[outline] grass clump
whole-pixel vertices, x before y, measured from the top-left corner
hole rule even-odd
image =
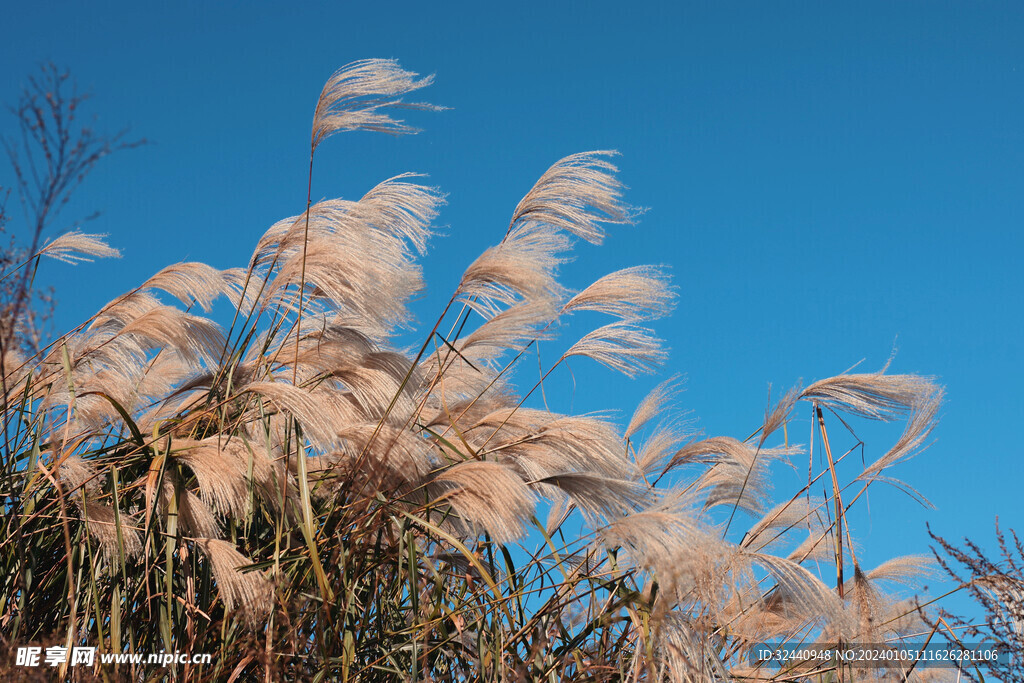
[[[408,300],[422,285],[420,266],[443,196],[408,174],[384,181],[357,200],[307,201],[305,211],[276,223],[261,237],[247,266],[225,270],[184,262],[164,269],[40,351],[4,356],[4,522],[0,619],[8,641],[89,644],[104,652],[210,652],[212,664],[173,667],[179,680],[793,680],[837,680],[841,670],[781,671],[752,665],[746,648],[762,641],[878,642],[919,628],[914,605],[890,597],[884,586],[919,575],[922,558],[897,558],[871,570],[859,565],[846,516],[869,487],[922,447],[934,423],[942,391],[925,377],[879,373],[842,375],[787,392],[748,439],[689,435],[669,419],[674,384],[662,383],[637,409],[625,430],[601,415],[563,415],[529,401],[551,372],[571,358],[587,357],[626,375],[655,372],[666,354],[648,324],[671,310],[675,295],[663,271],[646,265],[608,274],[577,292],[562,286],[556,272],[577,240],[600,244],[607,225],[633,221],[608,151],[574,154],[555,163],[517,205],[503,238],[469,265],[443,310],[410,353],[398,349],[398,334],[409,323]],[[351,63],[331,76],[316,105],[310,148],[310,187],[315,152],[336,131],[414,132],[393,114],[398,108],[437,109],[402,99],[430,82],[385,59]],[[835,451],[827,429],[848,426],[842,413],[871,421],[907,417],[907,430],[891,450],[844,480],[847,452]],[[611,320],[563,346],[564,351],[534,383],[515,385],[510,372],[539,340],[555,340],[562,321],[584,310]],[[772,462],[793,462],[805,452],[782,435],[799,403],[810,405],[815,432],[806,487],[775,500],[771,495]],[[37,249],[28,260],[112,255],[98,236],[71,233]],[[99,675],[161,678],[167,671],[123,664]],[[234,311],[224,326],[200,314],[223,296]]]

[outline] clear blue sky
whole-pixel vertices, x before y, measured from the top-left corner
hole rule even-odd
[[[1014,2],[767,3],[722,1],[705,3],[484,3],[15,3],[5,10],[0,51],[0,100],[13,103],[26,75],[47,59],[72,68],[106,131],[126,125],[155,144],[111,158],[88,180],[67,218],[102,209],[91,230],[109,233],[123,260],[73,268],[47,263],[40,277],[58,288],[60,325],[69,325],[170,262],[199,259],[220,267],[244,265],[258,236],[274,221],[304,209],[309,130],[316,95],[334,68],[361,57],[397,57],[406,68],[438,76],[423,98],[453,110],[406,117],[425,131],[414,138],[347,133],[320,147],[313,197],[357,197],[376,182],[404,171],[421,171],[450,194],[440,223],[447,226],[426,264],[429,293],[416,310],[427,321],[477,252],[500,239],[515,203],[550,163],[571,152],[617,148],[631,203],[649,208],[637,228],[614,231],[604,248],[583,247],[565,275],[577,285],[617,267],[650,262],[670,265],[681,294],[677,314],[656,326],[673,353],[665,372],[688,376],[681,402],[708,434],[746,435],[761,421],[768,383],[779,389],[838,373],[864,358],[863,370],[876,370],[899,347],[892,371],[935,374],[949,391],[935,446],[895,472],[929,497],[939,509],[926,512],[906,497],[880,488],[871,495],[871,515],[858,524],[867,566],[902,552],[927,552],[926,521],[947,538],[968,535],[990,544],[994,518],[1024,531],[1020,426],[1024,420],[1022,227],[1024,200],[1024,6]],[[625,416],[656,379],[629,382],[578,362],[575,380],[589,391],[565,392],[561,410],[621,409]],[[873,436],[868,456],[881,454],[898,432],[898,427]],[[793,426],[794,439],[806,443],[809,424],[804,410]]]

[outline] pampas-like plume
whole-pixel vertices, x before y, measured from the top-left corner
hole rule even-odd
[[[612,425],[596,416],[560,416],[544,411],[531,411],[506,407],[490,414],[464,434],[471,446],[485,449],[478,452],[482,455],[495,456],[501,461],[513,467],[529,480],[540,480],[546,477],[568,473],[590,473],[623,480],[637,479],[638,471],[623,455],[622,440]]]
[[[792,409],[799,397],[800,393],[800,387],[793,387],[786,392],[773,408],[766,410],[765,419],[761,431],[759,443],[763,445],[767,438],[781,427],[786,422]]]
[[[65,459],[61,464],[58,471],[61,480],[69,486],[71,492],[81,489],[85,494],[94,495],[98,493],[100,485],[98,473],[91,463],[78,456],[72,456]]]
[[[536,225],[528,225],[515,227],[502,243],[488,249],[467,268],[456,291],[456,296],[489,319],[497,314],[503,305],[512,305],[520,296],[527,300],[560,299],[564,290],[553,278],[557,267],[564,259],[558,255],[569,247],[569,242],[564,236]]]
[[[661,340],[652,336],[650,330],[620,322],[616,322],[596,329],[582,338],[563,354],[562,359],[574,356],[583,356],[591,358],[614,370],[617,370],[630,377],[634,377],[637,373],[652,373],[662,364],[667,354],[661,345]]]
[[[776,582],[774,598],[775,608],[782,611],[784,615],[798,624],[825,621],[842,614],[843,607],[837,595],[808,570],[795,562],[769,554],[761,553],[745,553],[747,558],[767,571]]]
[[[74,230],[58,237],[47,244],[40,250],[39,255],[44,255],[73,265],[77,263],[91,261],[95,258],[119,258],[121,255],[120,251],[107,245],[103,239],[107,234],[89,234]]]
[[[172,307],[160,306],[149,311],[136,318],[120,331],[119,336],[129,337],[152,348],[172,348],[193,363],[200,360],[212,365],[216,363],[226,341],[219,326],[210,320],[190,315]]]
[[[706,439],[694,441],[679,449],[666,466],[666,471],[685,465],[701,463],[734,462],[750,466],[754,457],[754,450],[749,446],[732,437],[711,437]]]
[[[115,512],[113,507],[99,502],[93,498],[86,496],[77,498],[75,502],[81,512],[90,535],[97,541],[104,556],[112,566],[117,560],[122,549],[126,558],[139,556],[142,552],[141,526],[137,517],[124,511]],[[117,517],[120,517],[120,529],[117,524]]]
[[[352,209],[358,218],[378,229],[408,241],[420,255],[425,254],[427,241],[431,233],[429,226],[437,215],[439,206],[444,203],[444,195],[437,189],[403,181],[408,178],[418,177],[417,174],[405,173],[380,183],[365,194]]]
[[[806,498],[800,497],[784,501],[766,513],[750,527],[739,544],[744,548],[759,552],[771,547],[788,537],[792,531],[807,531],[820,537],[824,531],[823,526],[814,511],[823,505],[823,501],[816,498]]]
[[[220,535],[220,526],[213,511],[201,498],[190,491],[180,489],[177,477],[173,469],[169,469],[165,471],[161,489],[161,512],[165,516],[172,506],[172,498],[178,491],[180,495],[177,501],[178,521],[185,533],[192,536],[205,537],[215,537]],[[146,485],[143,479],[139,487]]]
[[[621,546],[627,550],[633,563],[640,568],[653,569],[659,581],[678,586],[682,583],[688,583],[696,566],[702,564],[703,559],[719,557],[727,545],[686,513],[654,508],[632,513],[614,520],[600,529],[599,533],[605,545],[610,548]]]
[[[651,490],[633,481],[614,479],[598,474],[573,472],[546,477],[530,483],[552,485],[561,489],[582,512],[590,525],[596,528],[602,525],[602,519],[609,522],[637,512],[652,505]]]
[[[706,491],[705,508],[723,504],[734,504],[751,512],[760,512],[767,496],[768,476],[767,463],[776,457],[792,455],[800,451],[799,447],[765,448],[756,448],[730,437],[712,437],[688,444],[679,450],[664,468],[663,472],[688,464],[705,463],[715,463],[698,479],[698,489]]]
[[[679,375],[674,375],[656,386],[641,402],[637,407],[624,433],[624,438],[630,438],[651,419],[656,415],[663,411],[666,405],[679,390]]]
[[[249,624],[254,627],[264,619],[271,609],[273,593],[271,583],[265,575],[257,571],[243,572],[239,569],[252,564],[251,560],[239,552],[231,542],[217,539],[199,538],[194,540],[209,560],[226,610],[230,612],[239,609]]]
[[[99,475],[92,464],[77,456],[73,456],[65,459],[58,470],[60,479],[68,486],[73,502],[80,512],[87,531],[95,539],[108,563],[112,565],[118,560],[121,548],[127,558],[137,556],[142,552],[142,545],[137,518],[127,512],[119,511],[120,527],[117,523],[118,516],[112,506],[99,502],[100,486]]]
[[[535,222],[566,231],[594,244],[601,244],[605,233],[600,223],[632,223],[631,211],[621,200],[623,186],[614,175],[618,169],[602,157],[617,155],[616,151],[591,151],[568,156],[558,161],[547,170],[517,205],[510,223],[510,229],[523,222]]]
[[[937,414],[943,398],[943,391],[938,389],[920,405],[916,405],[903,433],[895,445],[884,455],[866,467],[858,479],[867,481],[880,474],[883,470],[913,457],[920,452],[925,441],[929,436],[937,421]]]
[[[256,493],[262,495],[269,501],[274,501],[275,486],[283,475],[262,447],[246,443],[241,437],[212,437],[199,442],[175,442],[173,454],[176,459],[188,465],[196,477],[202,499],[228,518],[243,519],[248,515],[250,481]],[[202,524],[202,512],[196,522]]]
[[[191,305],[194,300],[206,313],[210,311],[213,301],[222,294],[229,294],[235,277],[227,278],[223,272],[206,264],[197,262],[174,264],[163,269],[143,284],[142,289],[159,289],[170,294],[186,305]]]
[[[506,350],[520,350],[533,340],[549,338],[550,334],[545,328],[554,319],[556,312],[552,300],[547,297],[515,305],[488,320],[467,337],[456,344],[459,352],[473,360],[486,361],[493,361],[500,357]]]
[[[395,135],[418,131],[391,117],[382,110],[396,108],[438,110],[436,106],[423,103],[403,103],[401,96],[433,83],[433,75],[417,79],[418,74],[403,70],[395,59],[368,59],[353,62],[337,70],[327,81],[319,97],[313,120],[311,147],[315,149],[323,140],[338,131],[363,130],[383,132]]]
[[[900,605],[876,585],[880,581],[894,582],[908,586],[918,585],[933,574],[936,566],[933,558],[926,556],[904,556],[891,559],[869,572],[865,572],[855,563],[853,577],[844,584],[844,595],[849,605],[850,619],[847,620],[845,638],[854,638],[864,642],[881,642],[888,632],[893,632],[893,623],[900,612],[893,609],[900,609]]]
[[[813,383],[800,393],[800,398],[831,406],[857,416],[886,421],[890,420],[927,400],[937,390],[931,378],[914,375],[885,375],[880,373],[840,375]]]
[[[471,534],[483,528],[498,543],[509,543],[522,535],[524,525],[534,513],[535,498],[521,478],[501,464],[489,461],[470,461],[457,464],[443,471],[431,481],[430,490],[438,499],[450,505],[458,515],[458,519]]]
[[[308,392],[292,385],[280,382],[259,382],[246,385],[243,390],[257,394],[273,402],[296,418],[303,428],[304,434],[317,445],[325,449],[339,444],[338,430],[341,423],[322,401],[318,400]]]
[[[667,458],[672,454],[678,451],[679,446],[688,438],[688,434],[678,424],[668,423],[661,426],[645,439],[641,447],[635,450],[635,462],[645,477],[652,475],[656,478],[658,468],[663,469]]]
[[[570,299],[563,308],[563,312],[590,310],[613,315],[627,322],[634,322],[659,318],[668,314],[673,306],[675,295],[670,286],[668,276],[655,266],[636,266],[613,272],[599,279]]]
[[[311,236],[307,249],[298,252],[283,263],[277,276],[263,297],[265,302],[288,306],[296,294],[286,290],[302,285],[315,287],[315,295],[330,311],[342,313],[352,326],[379,340],[386,338],[394,326],[407,320],[406,299],[422,288],[419,266],[406,258],[400,241],[368,229],[364,226],[361,231],[344,234],[327,233]]]

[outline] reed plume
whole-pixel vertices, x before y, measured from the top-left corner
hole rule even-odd
[[[799,400],[812,404],[826,440],[824,408],[878,421],[910,416],[903,437],[851,481],[865,489],[924,448],[943,394],[928,377],[846,373],[782,395],[748,439],[704,435],[675,413],[678,377],[659,384],[621,426],[610,413],[565,415],[538,398],[565,364],[592,361],[630,376],[658,371],[667,353],[646,323],[669,313],[677,296],[664,269],[648,265],[618,270],[577,291],[561,282],[559,270],[579,241],[599,244],[608,226],[635,221],[607,150],[572,155],[555,162],[517,204],[504,233],[465,269],[443,312],[423,330],[421,347],[408,350],[409,298],[424,287],[421,267],[444,196],[407,173],[382,182],[358,199],[312,202],[263,232],[244,267],[220,270],[198,262],[169,265],[33,357],[4,355],[8,517],[4,559],[11,575],[0,616],[19,638],[39,636],[56,624],[74,637],[112,650],[181,647],[222,653],[211,669],[189,670],[193,681],[234,677],[361,680],[721,680],[750,672],[742,648],[765,638],[847,637],[901,621],[906,605],[878,586],[919,573],[918,558],[897,559],[865,573],[855,561],[833,454],[812,478],[835,484],[820,500],[805,490],[775,499],[772,466],[791,463],[804,450],[780,438]],[[329,78],[315,108],[310,150],[340,130],[414,131],[392,115],[397,108],[434,109],[403,98],[430,83],[389,60],[366,60],[345,66]],[[118,254],[95,236],[71,232],[37,253],[70,262]],[[558,337],[563,317],[586,310],[615,318],[568,343]],[[522,360],[541,342],[564,349],[535,380]],[[221,296],[234,308],[229,322],[209,317]],[[30,560],[15,549],[32,546]]]

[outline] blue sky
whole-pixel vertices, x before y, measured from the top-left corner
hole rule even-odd
[[[760,421],[768,392],[839,373],[863,359],[862,370],[876,370],[898,349],[891,371],[936,375],[949,393],[934,447],[896,471],[939,507],[929,512],[895,491],[876,489],[857,528],[868,566],[900,553],[927,552],[926,520],[943,536],[992,542],[994,518],[1024,531],[1019,427],[1024,417],[1024,278],[1020,265],[1024,191],[1024,7],[1008,2],[722,3],[453,3],[109,3],[19,3],[7,9],[0,51],[0,99],[10,104],[35,66],[48,59],[71,68],[105,131],[127,126],[154,144],[110,158],[90,177],[64,218],[102,211],[89,230],[108,233],[124,259],[72,268],[47,263],[39,277],[58,288],[58,326],[67,327],[171,262],[200,259],[219,267],[244,265],[257,238],[273,221],[304,209],[309,130],[316,95],[334,68],[359,58],[396,57],[407,68],[438,77],[423,99],[452,108],[444,113],[409,113],[421,135],[399,138],[360,133],[334,137],[318,151],[313,197],[357,197],[380,180],[408,170],[425,173],[450,195],[425,269],[429,292],[415,308],[423,322],[446,300],[464,268],[482,249],[500,239],[514,205],[549,164],[570,152],[616,148],[630,202],[648,209],[637,227],[615,230],[601,249],[582,245],[565,278],[576,286],[616,268],[642,263],[667,264],[680,291],[678,311],[656,326],[672,350],[665,373],[687,376],[680,403],[708,434],[747,435]],[[627,381],[584,362],[554,380],[560,410],[620,409],[624,420],[657,378]],[[883,452],[900,431],[869,429],[868,457]],[[793,439],[807,443],[809,409],[801,411],[792,426]],[[0,130],[12,132],[7,113]]]

